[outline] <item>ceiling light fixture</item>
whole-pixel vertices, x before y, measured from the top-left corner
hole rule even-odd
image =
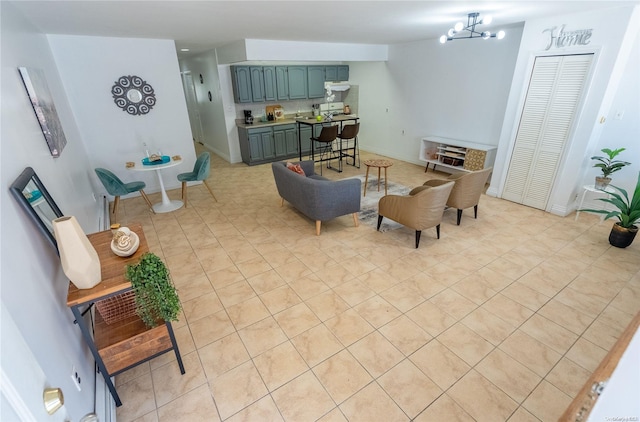
[[[181,48],[180,51],[185,52],[191,51],[188,49],[190,48]]]
[[[468,21],[466,26],[461,22],[456,23],[454,27],[448,30],[447,34],[440,37],[439,40],[442,44],[455,39],[463,39],[480,38],[487,39],[492,38],[503,39],[505,35],[505,32],[501,30],[496,33],[492,33],[489,31],[476,31],[476,26],[482,24],[490,24],[492,21],[492,16],[487,16],[481,19],[480,18],[480,12],[468,13]],[[468,34],[459,34],[463,31],[468,31]]]

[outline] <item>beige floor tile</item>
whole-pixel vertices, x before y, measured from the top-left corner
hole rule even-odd
[[[521,326],[519,329],[548,346],[560,354],[564,354],[573,344],[577,340],[578,336],[572,332],[562,327],[550,320],[538,314],[534,315]]]
[[[369,422],[374,420],[393,421],[409,421],[408,417],[380,387],[377,383],[373,382],[358,392],[342,404],[341,403],[340,408],[349,421],[358,422],[356,421]]]
[[[425,299],[429,299],[447,288],[445,284],[439,282],[423,272],[421,272],[410,278],[406,280],[410,285],[412,287],[418,291]]]
[[[313,368],[313,372],[337,405],[341,403],[372,381],[371,377],[358,361],[346,350],[343,350]]]
[[[533,415],[522,406],[518,408],[508,420],[508,422],[540,422],[540,420]]]
[[[273,316],[281,328],[290,339],[307,330],[321,323],[321,322],[305,303],[299,303]]]
[[[159,422],[158,411],[156,410],[153,411],[144,415],[139,418],[136,418],[134,422]]]
[[[472,273],[452,286],[452,289],[466,298],[478,305],[482,304],[497,294],[497,292],[483,283],[483,278],[476,273]]]
[[[154,390],[157,406],[162,406],[192,390],[197,387],[206,383],[206,378],[198,355],[195,351],[186,355],[182,355],[182,359],[185,370],[185,374],[181,374],[177,362],[165,365],[151,372],[154,385]]]
[[[149,372],[117,387],[117,390],[122,402],[122,406],[116,408],[116,415],[118,420],[126,422],[132,421],[155,410],[157,406],[155,400],[151,373]]]
[[[630,286],[623,288],[620,292],[614,299],[610,305],[622,311],[635,315],[640,309],[640,287],[634,288]]]
[[[330,287],[335,287],[354,279],[355,276],[350,272],[348,270],[346,264],[338,263],[325,268],[322,268],[315,273],[322,281]]]
[[[412,420],[414,418],[442,394],[442,390],[417,367],[410,360],[406,359],[378,378],[378,383],[384,390]]]
[[[606,350],[610,350],[616,342],[622,332],[622,330],[612,327],[608,324],[604,323],[599,319],[596,319],[583,334],[582,338],[587,340]]]
[[[284,421],[271,396],[268,395],[248,406],[225,421],[232,422],[251,422],[255,421],[274,422],[282,422]]]
[[[296,261],[287,263],[283,265],[279,266],[275,268],[276,271],[285,281],[290,283],[300,279],[313,273],[314,272],[310,269],[299,260],[297,259]]]
[[[536,417],[543,421],[556,420],[562,415],[571,402],[571,398],[548,382],[543,380],[540,384],[524,402],[523,407]]]
[[[406,316],[402,315],[380,328],[379,332],[399,350],[407,356],[413,353],[432,339],[432,336],[425,331],[410,319]]]
[[[339,314],[332,318],[325,321],[325,324],[342,344],[346,347],[354,343],[373,331],[375,329],[353,309],[348,310]]]
[[[607,304],[598,299],[592,297],[579,291],[573,289],[568,287],[559,292],[555,299],[577,310],[595,318],[606,306]]]
[[[375,295],[354,307],[358,314],[362,317],[375,328],[379,328],[402,314],[400,311],[399,311],[388,302],[379,296]]]
[[[349,306],[353,307],[374,296],[376,293],[368,287],[362,282],[356,279],[356,280],[347,281],[333,288],[334,292],[338,294]]]
[[[179,283],[174,282],[180,299],[183,304],[191,300],[210,293],[214,292],[213,287],[204,273],[202,275],[188,279]]]
[[[255,258],[250,259],[243,262],[234,261],[242,274],[247,278],[261,274],[268,271],[272,269],[272,268],[269,264],[262,256],[258,254]]]
[[[538,314],[543,316],[548,319],[580,336],[593,321],[593,317],[585,314],[553,298],[538,311]]]
[[[243,364],[231,370],[212,381],[209,382],[210,388],[221,417],[224,420],[268,394],[268,391],[252,361],[248,361]]]
[[[220,421],[217,409],[212,398],[210,390],[206,384],[200,386],[185,394],[181,397],[163,406],[159,406],[158,411],[158,420],[161,422],[165,421],[170,422],[181,420],[199,421],[210,421],[215,422]]]
[[[255,297],[228,307],[226,307],[228,315],[237,330],[244,328],[265,318],[271,315],[262,302],[259,297]]]
[[[562,358],[547,376],[545,379],[547,381],[570,397],[576,397],[578,393],[591,374],[592,373],[566,358]]]
[[[448,289],[432,297],[432,298],[428,300],[450,315],[459,320],[477,308],[477,305],[458,293],[450,289]]]
[[[470,415],[477,421],[485,421],[490,422],[500,420],[506,420],[519,405],[497,387],[473,369],[448,390],[447,394],[451,397]]]
[[[260,298],[271,314],[276,314],[301,302],[301,300],[294,290],[287,285],[282,285],[271,290],[266,293],[260,295]]]
[[[457,323],[437,337],[438,341],[444,345],[465,361],[468,365],[473,366],[481,360],[494,349],[493,345],[461,323]]]
[[[215,290],[218,290],[234,284],[244,280],[244,277],[235,265],[231,265],[229,266],[215,271],[211,271],[205,272]]]
[[[316,420],[328,412],[335,407],[335,403],[311,371],[307,371],[281,387],[272,393],[273,398],[285,420],[290,421],[297,421]]]
[[[599,320],[615,329],[623,331],[628,325],[634,317],[634,314],[628,313],[618,309],[612,306],[607,306],[603,312],[598,316],[598,320]]]
[[[213,314],[223,309],[223,306],[215,292],[211,288],[210,292],[201,295],[191,300],[183,302],[183,311],[186,317],[189,322],[194,322],[199,319]]]
[[[469,275],[469,271],[457,268],[456,264],[443,263],[439,263],[424,270],[423,271],[424,273],[440,283],[447,286],[450,286],[461,280],[465,277]]]
[[[446,390],[468,372],[472,368],[459,357],[436,339],[434,339],[414,353],[409,359],[420,369],[443,390]]]
[[[517,403],[521,403],[530,394],[542,378],[497,348],[492,352],[475,367],[478,372],[507,394]]]
[[[321,324],[314,327],[309,330],[302,333],[290,340],[310,367],[314,366],[343,349],[342,345],[338,340],[325,325]]]
[[[412,282],[406,281],[397,284],[378,294],[384,299],[390,303],[396,308],[402,312],[406,312],[425,301],[419,291],[414,287]]]
[[[358,255],[350,259],[347,268],[349,272],[355,276],[353,277],[358,277],[364,274],[377,268],[374,264],[370,262]]]
[[[399,351],[387,340],[379,332],[373,332],[347,348],[351,353],[369,373],[373,378],[377,378],[404,359],[404,355]]]
[[[447,394],[443,394],[431,405],[414,419],[415,422],[429,422],[436,421],[459,422],[471,422],[475,420],[448,395]]]
[[[238,331],[240,337],[251,357],[254,357],[286,341],[287,339],[286,335],[271,316]]]
[[[143,375],[150,373],[150,369],[149,362],[145,362],[138,365],[126,371],[119,374],[115,377],[114,385],[117,387]]]
[[[501,293],[506,296],[531,310],[535,312],[550,300],[550,297],[536,291],[519,282],[515,282],[504,289]]]
[[[602,360],[606,355],[607,351],[583,338],[579,338],[566,354],[566,357],[583,368],[590,372],[594,371]]]
[[[336,407],[331,411],[326,414],[317,421],[319,422],[348,422],[344,415],[339,408]]]
[[[254,358],[254,363],[268,389],[272,392],[276,389],[309,369],[306,363],[291,343],[287,341],[269,350]]]
[[[538,375],[544,377],[560,359],[561,355],[549,347],[520,330],[517,330],[498,347],[500,349]]]
[[[407,312],[406,315],[428,333],[432,336],[436,336],[438,335],[450,327],[456,322],[455,318],[448,314],[433,303],[426,301]]]
[[[503,256],[497,258],[485,267],[500,274],[510,279],[515,280],[524,275],[532,267],[511,256],[511,260]]]
[[[223,310],[197,320],[189,325],[195,344],[198,349],[204,346],[230,334],[235,331],[234,327],[226,312]]]
[[[491,343],[495,346],[502,342],[506,338],[515,330],[515,327],[496,316],[483,308],[478,308],[461,320],[462,323],[469,328]]]
[[[358,277],[358,279],[364,283],[372,290],[379,294],[380,293],[399,283],[388,274],[378,268],[373,270]]]
[[[247,282],[243,280],[216,290],[217,293],[220,300],[223,304],[227,308],[256,296],[255,292]]]
[[[237,333],[235,332],[201,348],[198,351],[206,377],[210,381],[245,362],[250,359],[245,347]]]
[[[318,317],[321,321],[325,321],[333,317],[346,311],[349,307],[347,303],[339,297],[336,293],[331,290],[328,290],[313,297],[305,301],[310,308]]]
[[[528,319],[534,312],[525,306],[512,299],[502,294],[498,294],[481,306],[485,309],[494,314],[514,326],[518,327]]]
[[[275,270],[271,270],[249,278],[248,277],[247,281],[258,295],[262,295],[275,289],[282,286],[286,285],[286,283]]]

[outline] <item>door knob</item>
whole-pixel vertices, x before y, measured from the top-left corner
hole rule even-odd
[[[46,411],[50,415],[54,414],[64,403],[64,398],[62,390],[59,388],[46,388],[43,393],[43,400]]]

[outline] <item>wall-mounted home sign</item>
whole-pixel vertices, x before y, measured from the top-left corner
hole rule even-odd
[[[585,45],[589,44],[592,33],[592,29],[584,29],[572,31],[565,31],[565,25],[563,24],[557,32],[558,27],[556,26],[543,30],[542,33],[549,32],[549,40],[545,50],[549,50],[551,47],[560,48],[569,47],[575,45]]]

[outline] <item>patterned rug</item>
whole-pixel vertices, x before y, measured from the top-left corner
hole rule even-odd
[[[377,224],[378,214],[378,200],[384,196],[384,180],[381,180],[380,189],[378,193],[377,178],[370,175],[368,180],[366,196],[361,198],[361,210],[359,214],[359,219],[361,223],[375,228]],[[411,188],[390,181],[387,186],[387,194],[400,195],[407,195]],[[385,217],[380,228],[381,232],[398,229],[403,226]],[[364,189],[364,176],[358,176],[362,183]]]

